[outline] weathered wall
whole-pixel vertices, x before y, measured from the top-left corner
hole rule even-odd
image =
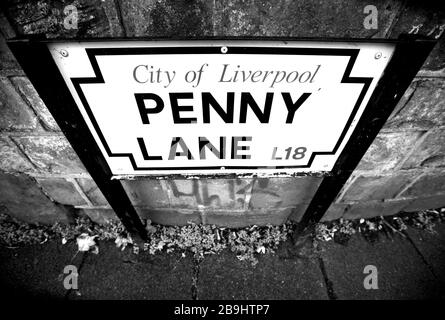
[[[417,33],[439,38],[445,27],[445,11],[443,7],[411,1],[353,1],[347,0],[323,1],[245,1],[227,0],[219,1],[165,0],[125,1],[121,0],[67,1],[52,1],[10,0],[2,2],[0,53],[0,172],[0,209],[30,221],[51,222],[55,220],[67,221],[77,214],[70,208],[75,207],[98,221],[115,217],[113,212],[70,146],[6,46],[5,39],[24,34],[44,34],[48,37],[113,37],[154,36],[159,37],[182,36],[279,36],[314,37],[397,38],[400,33]],[[445,206],[445,83],[444,36],[439,42],[354,173],[323,219],[364,217]],[[190,221],[238,226],[246,224],[281,223],[289,217],[296,220],[300,218],[321,180],[315,176],[297,178],[128,181],[123,183],[130,197],[142,215],[158,222],[174,224]],[[366,15],[362,11],[367,4],[378,8],[378,29],[366,29],[363,24]],[[67,29],[64,25],[66,5],[74,5],[78,11],[78,29]]]

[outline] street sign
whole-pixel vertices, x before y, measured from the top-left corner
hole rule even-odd
[[[215,41],[179,41],[48,42],[50,51],[79,109],[104,156],[114,176],[136,175],[199,174],[267,174],[330,171],[352,133],[394,50],[394,43],[271,41]]]

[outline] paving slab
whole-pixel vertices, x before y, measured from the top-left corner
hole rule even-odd
[[[76,243],[69,243],[65,245],[55,241],[51,241],[44,244],[38,245],[31,245],[13,249],[0,246],[0,286],[2,289],[2,296],[10,299],[21,298],[21,297],[45,299],[64,299],[67,292],[63,285],[64,274],[63,273],[65,266],[77,262],[79,257],[75,256],[77,249]]]
[[[409,237],[413,242],[415,246],[419,251],[426,261],[426,263],[431,267],[432,271],[440,281],[445,282],[445,224],[444,223],[438,224],[433,228],[434,233],[430,233],[423,230],[416,229],[410,228],[407,231]]]
[[[258,264],[254,267],[248,261],[240,261],[233,252],[227,250],[217,255],[206,256],[200,264],[197,286],[197,298],[202,300],[207,299],[241,300],[254,299],[264,300],[273,299],[279,300],[322,299],[328,299],[327,291],[324,282],[323,276],[319,268],[317,260],[290,258],[285,259],[276,254],[260,255]]]
[[[131,249],[127,248],[123,251],[115,247],[114,242],[99,242],[99,255],[89,253],[79,273],[79,291],[81,295],[70,294],[69,299],[138,299],[159,300],[192,299],[192,291],[193,261],[191,257],[182,258],[180,254],[173,253],[169,254],[163,253],[152,255],[142,251],[137,255],[133,254]]]
[[[436,299],[445,297],[445,289],[435,277],[408,239],[397,236],[392,239],[382,237],[375,243],[368,242],[360,235],[354,235],[346,246],[331,241],[320,244],[323,250],[321,254],[328,279],[332,282],[332,289],[338,299]],[[378,289],[365,289],[364,281],[369,272],[365,274],[364,270],[367,265],[374,265],[377,269]]]

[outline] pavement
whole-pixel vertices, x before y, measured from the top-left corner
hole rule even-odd
[[[87,253],[77,253],[76,243],[63,244],[53,241],[42,244],[12,249],[0,247],[0,285],[4,294],[11,298],[31,298],[69,300],[113,299],[184,300],[234,300],[255,299],[259,300],[276,299],[282,300],[387,299],[445,299],[445,223],[435,226],[435,234],[408,228],[405,238],[398,235],[391,238],[380,237],[375,243],[368,242],[360,235],[354,235],[345,246],[332,241],[320,243],[316,251],[312,245],[296,252],[289,242],[282,244],[275,254],[260,255],[258,264],[254,267],[248,262],[238,260],[234,253],[226,251],[216,255],[209,255],[199,262],[190,255],[182,257],[180,253],[150,255],[144,251],[135,256],[128,248],[122,252],[113,242],[99,242],[99,254]],[[63,273],[66,265],[74,265],[78,270],[78,290],[68,290],[64,288],[69,273]],[[374,265],[377,277],[373,279],[374,288],[365,288],[369,273],[364,273],[365,267]]]

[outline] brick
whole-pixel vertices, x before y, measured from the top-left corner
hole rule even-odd
[[[394,133],[380,132],[365,154],[357,167],[357,170],[370,171],[377,170],[381,172],[389,171],[395,168],[406,155],[423,133],[419,131],[411,131],[407,132],[392,132]]]
[[[253,268],[249,262],[237,260],[235,253],[226,250],[219,254],[205,256],[200,265],[200,271],[197,284],[197,295],[199,299],[208,300],[212,299],[223,300],[262,300],[271,299],[284,300],[328,299],[323,276],[315,260],[305,259],[284,259],[277,255],[268,254],[260,256],[258,264]]]
[[[192,222],[198,224],[202,222],[201,217],[198,211],[189,210],[171,209],[150,209],[138,207],[135,207],[136,210],[141,219],[150,219],[154,223],[165,225],[173,225],[171,226],[180,225],[186,225]]]
[[[37,119],[30,108],[26,104],[7,78],[0,78],[0,111],[1,115],[0,120],[0,130],[31,130],[36,128],[37,124]]]
[[[401,195],[401,197],[415,197],[430,196],[440,194],[445,194],[445,172],[430,172],[419,178],[416,182],[405,191]]]
[[[394,173],[393,175],[385,176],[359,176],[354,181],[347,189],[341,200],[343,202],[376,200],[393,199],[401,190],[417,176],[413,173]]]
[[[416,148],[409,158],[405,161],[402,167],[404,169],[408,169],[420,167],[441,167],[445,166],[445,130],[434,130],[436,131],[429,132],[422,144]]]
[[[99,208],[82,208],[81,211],[86,215],[93,221],[96,223],[101,224],[106,224],[112,221],[116,221],[119,220],[113,209]]]
[[[367,4],[360,1],[351,1],[343,0],[329,1],[325,0],[316,2],[308,0],[300,1],[282,1],[272,2],[264,0],[246,0],[242,1],[234,0],[225,0],[217,3],[217,13],[218,19],[215,25],[215,34],[221,36],[270,36],[311,37],[354,37],[359,38],[384,37],[385,30],[389,27],[400,5],[397,1],[372,1],[378,11],[378,30],[366,29],[363,24],[364,20],[367,15],[362,12]]]
[[[83,191],[92,203],[93,205],[98,206],[104,206],[108,205],[108,203],[104,196],[94,181],[94,180],[87,178],[79,178],[81,179],[76,179],[80,186]]]
[[[75,206],[80,205],[85,205],[86,203],[74,186],[73,183],[62,178],[38,178],[37,180],[39,184],[43,189],[46,194],[53,200],[58,203]]]
[[[445,124],[445,79],[426,79],[421,81],[416,82],[417,85],[415,90],[411,97],[404,107],[399,112],[399,113],[388,120],[387,126],[392,128],[405,129],[413,129],[417,128],[422,129],[429,129],[432,127],[443,125]]]
[[[208,36],[213,35],[213,24],[212,20],[213,12],[213,2],[202,0],[180,0],[138,1],[132,0],[130,1],[121,2],[122,15],[127,34],[127,36],[156,36],[160,37],[183,36]]]
[[[417,198],[412,201],[408,206],[403,209],[403,211],[410,212],[415,212],[428,209],[435,209],[443,207],[445,207],[445,194],[434,196],[433,196]]]
[[[43,171],[54,173],[86,173],[85,169],[74,151],[64,136],[29,136],[27,137],[15,137],[13,138],[18,144],[22,150],[30,159],[36,167]]]
[[[168,207],[169,203],[168,196],[166,191],[162,189],[161,184],[159,180],[148,179],[146,180],[120,180],[134,206],[145,206],[155,208],[164,207]]]
[[[390,38],[397,38],[400,34],[415,33],[420,35],[429,36],[433,38],[437,37],[441,32],[440,27],[445,24],[445,12],[443,9],[443,4],[440,2],[430,2],[426,5],[424,3],[413,1],[408,1],[405,5],[391,31]],[[433,71],[443,69],[445,66],[445,61],[443,60],[444,46],[444,37],[442,36],[438,44],[428,58],[421,69]],[[414,28],[415,26],[419,27],[417,33]]]
[[[240,210],[237,211],[233,210],[208,210],[203,213],[203,223],[207,224],[211,224],[224,227],[239,228],[254,225],[264,226],[267,225],[281,225],[287,221],[293,210],[292,208],[277,209],[253,209],[244,211]]]
[[[19,35],[39,34],[44,35],[48,38],[99,37],[110,36],[110,25],[101,0],[95,0],[91,1],[81,0],[74,1],[70,0],[59,0],[55,1],[45,0],[36,2],[31,0],[26,0],[18,2],[7,2],[4,9],[10,19],[11,23],[17,31]],[[77,29],[71,28],[65,28],[64,21],[67,16],[64,12],[65,7],[69,5],[75,5],[78,14]]]
[[[301,203],[309,203],[321,182],[322,178],[320,177],[305,176],[305,177],[273,178],[258,178],[255,182],[250,203],[251,208],[260,208],[283,207],[294,206]]]
[[[47,130],[56,131],[61,131],[54,119],[45,105],[38,95],[34,88],[30,82],[27,77],[11,77],[11,80],[16,86],[21,93],[28,101],[28,102],[35,111],[43,125]]]
[[[25,175],[16,175],[0,173],[0,207],[4,207],[5,212],[18,219],[30,223],[52,224],[56,222],[62,222],[66,223],[71,221],[73,212],[66,207],[53,203],[41,190],[38,186],[35,180]]]
[[[392,215],[396,214],[400,212],[407,206],[408,206],[411,200],[401,200],[397,201],[374,202],[376,201],[354,203],[348,206],[343,215],[343,218],[352,220],[354,219],[369,218],[379,216],[383,216]]]
[[[5,137],[0,137],[0,171],[9,172],[30,172],[34,170],[32,166],[20,153],[17,147]]]

